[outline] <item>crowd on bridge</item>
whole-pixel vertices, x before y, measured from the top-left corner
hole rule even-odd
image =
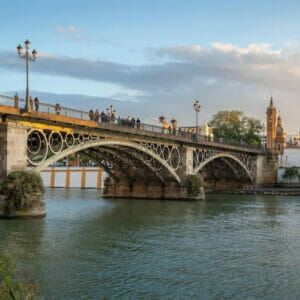
[[[133,117],[128,116],[127,118],[121,118],[119,115],[118,117],[115,111],[110,112],[108,108],[107,114],[103,111],[102,110],[101,114],[97,108],[94,112],[92,109],[89,112],[89,119],[92,121],[104,123],[114,124],[118,124],[118,125],[127,127],[140,129],[141,127],[141,122],[139,118],[136,119]]]

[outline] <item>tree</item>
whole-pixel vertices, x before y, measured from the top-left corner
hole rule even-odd
[[[214,135],[215,137],[233,141],[238,143],[242,142],[259,146],[261,145],[260,137],[260,133],[262,128],[261,122],[257,119],[252,117],[246,117],[242,111],[233,110],[231,111],[220,111],[216,114],[213,117],[209,124],[213,129]]]
[[[300,178],[300,175],[298,170],[296,166],[291,166],[293,167],[286,168],[284,173],[282,177],[284,179],[289,179],[289,185],[291,185],[291,183],[292,179],[296,177]]]

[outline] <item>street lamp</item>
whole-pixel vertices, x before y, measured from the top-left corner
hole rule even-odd
[[[110,118],[113,114],[115,117],[116,112],[115,107],[114,109],[113,105],[110,105],[109,109],[108,107],[107,109],[107,113]]]
[[[29,51],[30,43],[28,39],[24,42],[25,46],[25,54],[23,54],[23,47],[19,44],[17,48],[17,50],[19,57],[26,60],[26,103],[25,110],[28,112],[32,110],[31,103],[30,103],[29,84],[29,61],[34,62],[36,60],[38,52],[34,49],[30,55]]]
[[[198,116],[201,109],[201,108],[200,104],[198,100],[196,100],[196,101],[193,106],[194,106],[194,109],[196,113],[196,139],[198,142]]]

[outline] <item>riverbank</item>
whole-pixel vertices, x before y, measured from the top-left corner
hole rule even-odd
[[[259,187],[261,188],[241,189],[221,190],[206,190],[207,195],[208,194],[231,194],[252,195],[274,195],[293,196],[300,196],[300,188],[292,188],[272,187],[273,188],[267,187],[263,188]]]

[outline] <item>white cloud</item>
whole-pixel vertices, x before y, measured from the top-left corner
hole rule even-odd
[[[200,98],[204,109],[202,115],[203,119],[208,120],[212,114],[221,109],[241,109],[264,120],[267,102],[272,90],[277,104],[281,109],[282,114],[288,116],[289,128],[299,128],[298,113],[300,106],[298,98],[300,91],[300,50],[294,43],[278,49],[273,49],[269,43],[253,44],[243,48],[230,44],[214,43],[209,47],[204,49],[201,45],[191,46],[165,47],[154,52],[160,62],[156,64],[138,65],[131,65],[112,62],[50,55],[44,54],[40,56],[38,62],[32,66],[32,71],[53,75],[111,83],[121,86],[127,92],[118,95],[114,98],[124,101],[141,101],[143,110],[147,102],[147,112],[152,116],[168,110],[170,116],[187,123],[191,121],[192,109],[188,110],[195,98]],[[23,71],[24,67],[14,53],[0,51],[0,67],[5,68],[17,69]],[[72,27],[66,31],[72,32],[77,30]],[[61,27],[61,31],[67,30]]]
[[[76,28],[75,26],[71,25],[66,27],[62,26],[58,26],[56,27],[56,31],[61,34],[69,37],[73,39],[78,40],[86,39],[88,38],[84,30],[82,29]]]

